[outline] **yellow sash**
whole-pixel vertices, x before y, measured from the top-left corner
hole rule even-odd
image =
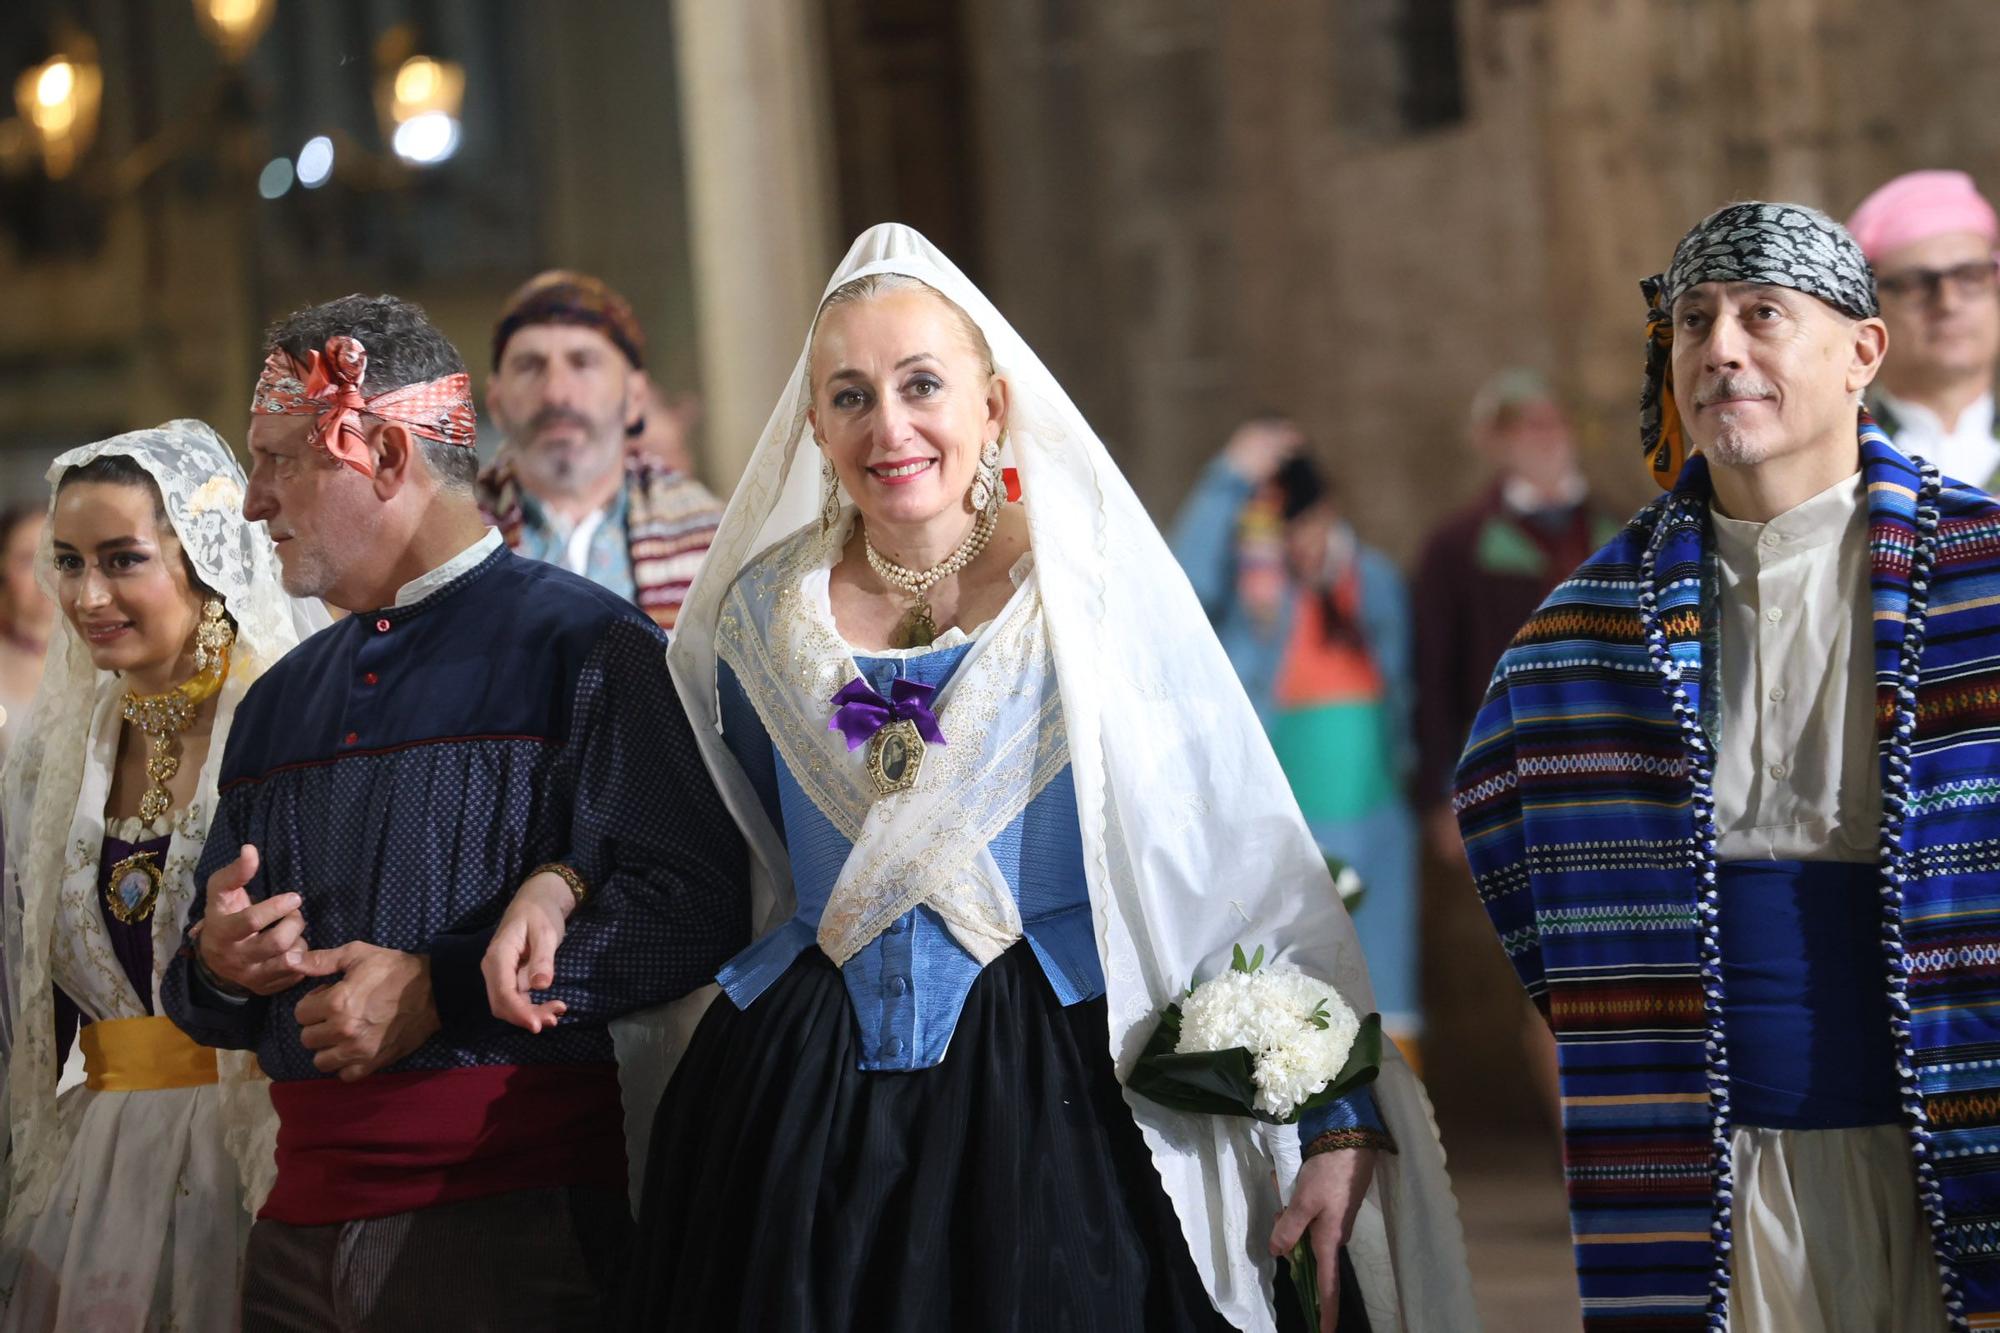
[[[82,1027],[78,1038],[85,1058],[86,1085],[96,1091],[127,1092],[211,1085],[218,1081],[215,1051],[194,1042],[166,1017],[149,1017],[92,1022]]]

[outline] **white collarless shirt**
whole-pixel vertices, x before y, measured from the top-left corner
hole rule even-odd
[[[1878,397],[1899,426],[1894,441],[1901,452],[1922,456],[1937,466],[1944,475],[1983,489],[2000,469],[2000,441],[1994,437],[1995,399],[1990,392],[1963,409],[1951,430],[1946,430],[1937,414],[1920,404],[1905,401],[1883,392]]]
[[[463,551],[402,586],[396,595],[392,606],[399,607],[411,605],[422,600],[480,564],[501,544],[502,538],[498,529],[488,527],[481,538]]]
[[[1793,859],[1866,863],[1876,861],[1881,787],[1874,718],[1872,602],[1870,592],[1865,482],[1859,472],[1764,524],[1731,519],[1710,508],[1719,566],[1720,671],[1719,743],[1714,779],[1719,860]]]

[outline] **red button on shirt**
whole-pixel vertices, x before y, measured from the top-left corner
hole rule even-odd
[[[359,741],[358,732],[350,731],[345,738],[345,743],[351,745]]]
[[[378,619],[375,626],[378,632],[383,633],[388,632],[391,627],[390,623],[386,618]]]
[[[379,684],[379,678],[376,672],[367,672],[363,678],[366,685],[373,686]]]

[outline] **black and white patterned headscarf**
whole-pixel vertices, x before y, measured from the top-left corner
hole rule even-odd
[[[1729,205],[1712,214],[1682,237],[1667,271],[1641,282],[1649,305],[1646,382],[1641,404],[1642,442],[1652,475],[1663,488],[1671,486],[1685,461],[1686,447],[1671,381],[1672,308],[1678,297],[1706,282],[1747,282],[1787,287],[1813,296],[1855,319],[1872,318],[1879,313],[1873,270],[1857,244],[1841,224],[1814,208],[1799,204],[1754,201]]]

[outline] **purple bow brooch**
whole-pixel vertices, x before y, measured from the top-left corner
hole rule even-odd
[[[935,687],[903,679],[893,681],[887,700],[862,678],[856,677],[832,698],[836,708],[828,729],[843,734],[850,752],[866,744],[869,772],[881,794],[888,795],[908,789],[915,784],[927,744],[947,744],[931,705]]]

